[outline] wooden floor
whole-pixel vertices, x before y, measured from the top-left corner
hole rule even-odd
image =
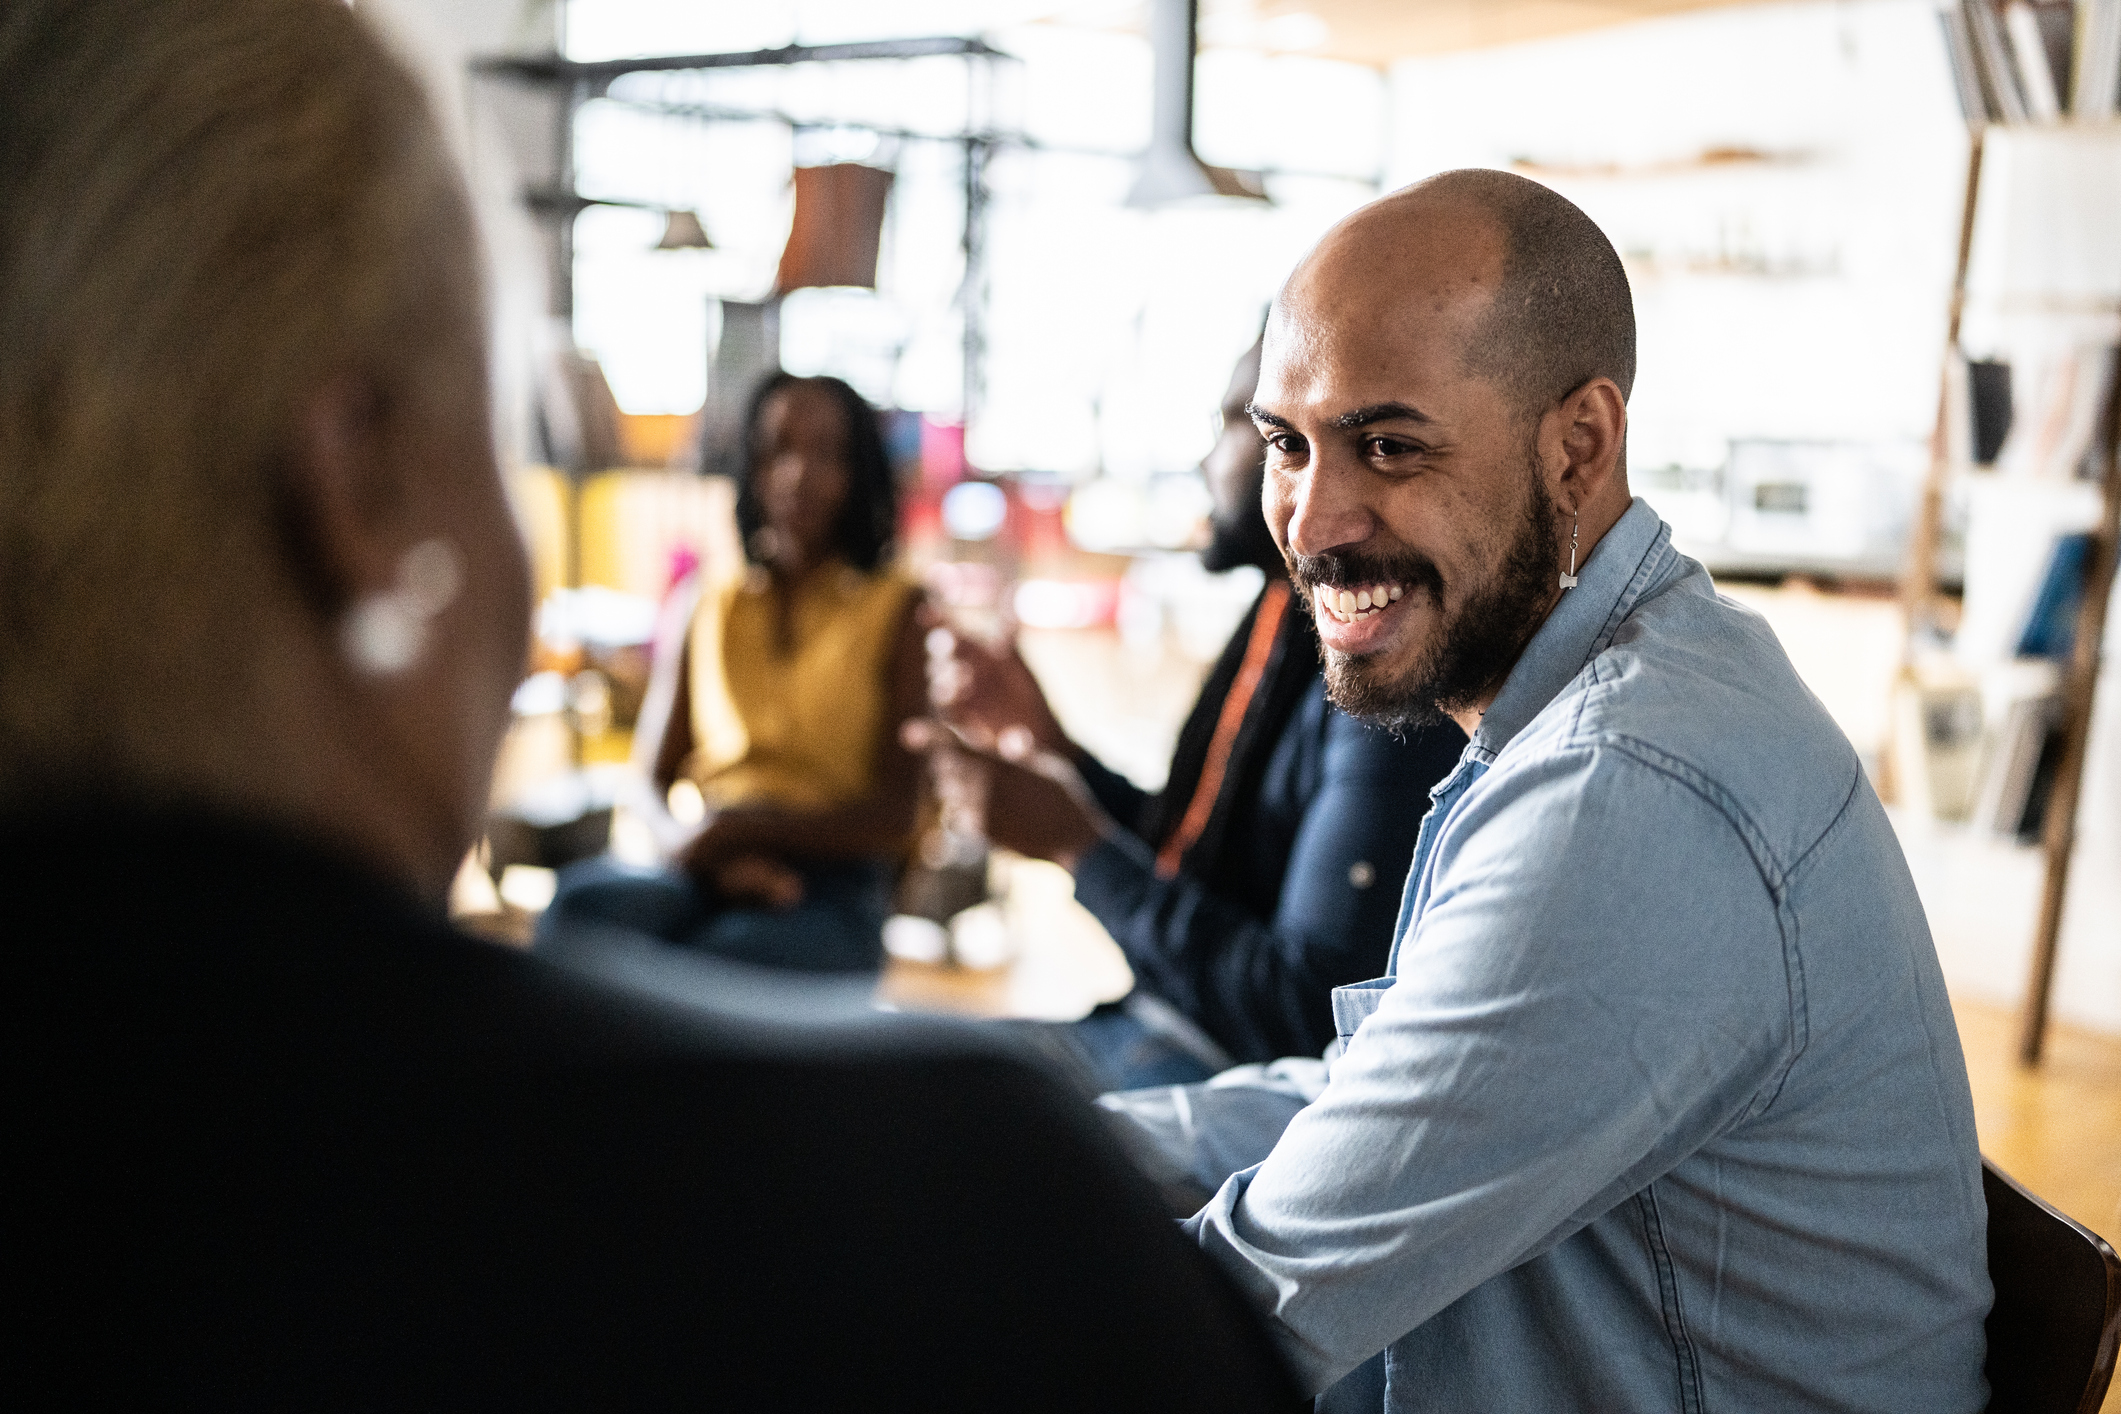
[[[1984,1003],[1955,999],[1955,1008],[1968,1065],[1982,1150],[1993,1162],[2058,1208],[2109,1239],[2121,1244],[2121,1039],[2064,1026],[2051,1028],[2046,1056],[2036,1069],[2016,1062],[2016,1014]]]

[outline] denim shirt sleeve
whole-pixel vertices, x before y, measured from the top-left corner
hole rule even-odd
[[[1770,1103],[1801,1033],[1777,902],[1739,831],[1712,798],[1612,742],[1504,756],[1439,831],[1429,897],[1397,959],[1398,979],[1356,1031],[1321,1098],[1299,1115],[1263,1164],[1233,1176],[1186,1227],[1253,1299],[1309,1389],[1322,1389],[1486,1280],[1551,1248],[1747,1115]]]

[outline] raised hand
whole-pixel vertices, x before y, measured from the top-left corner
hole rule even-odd
[[[1073,764],[1059,753],[1040,749],[1022,727],[1005,728],[999,737],[1000,751],[978,750],[947,728],[928,720],[906,722],[901,734],[908,748],[926,753],[951,827],[1030,857],[1050,860],[1072,870],[1080,856],[1116,827],[1094,799]]]
[[[939,623],[927,633],[929,692],[936,712],[971,745],[990,749],[1006,737],[1025,735],[1037,750],[1069,757],[1074,749],[1060,726],[1030,670],[1011,643],[988,647]]]

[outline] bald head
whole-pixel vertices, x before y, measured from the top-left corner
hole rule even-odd
[[[1263,509],[1296,586],[1306,595],[1325,655],[1328,692],[1345,711],[1390,725],[1445,711],[1471,732],[1523,649],[1603,534],[1629,507],[1624,452],[1635,337],[1627,280],[1611,245],[1580,210],[1545,188],[1502,172],[1448,172],[1360,209],[1329,232],[1284,285],[1269,322],[1251,415],[1268,447]]]
[[[1535,414],[1595,378],[1608,378],[1627,396],[1635,371],[1635,322],[1630,287],[1621,261],[1604,233],[1573,203],[1537,182],[1497,170],[1466,169],[1439,174],[1363,207],[1329,233],[1291,276],[1276,311],[1296,301],[1330,320],[1333,310],[1436,321],[1451,327],[1466,372],[1495,384],[1521,413]]]

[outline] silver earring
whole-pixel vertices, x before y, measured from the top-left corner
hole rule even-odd
[[[1572,519],[1569,571],[1559,576],[1559,587],[1564,590],[1576,587],[1578,583],[1578,577],[1576,573],[1577,551],[1577,537],[1580,515]]]
[[[342,649],[356,669],[371,676],[393,676],[410,668],[423,653],[427,643],[430,621],[448,607],[460,591],[462,576],[461,556],[448,540],[433,538],[414,543],[400,560],[395,584],[389,589],[362,597],[348,612],[341,626]]]

